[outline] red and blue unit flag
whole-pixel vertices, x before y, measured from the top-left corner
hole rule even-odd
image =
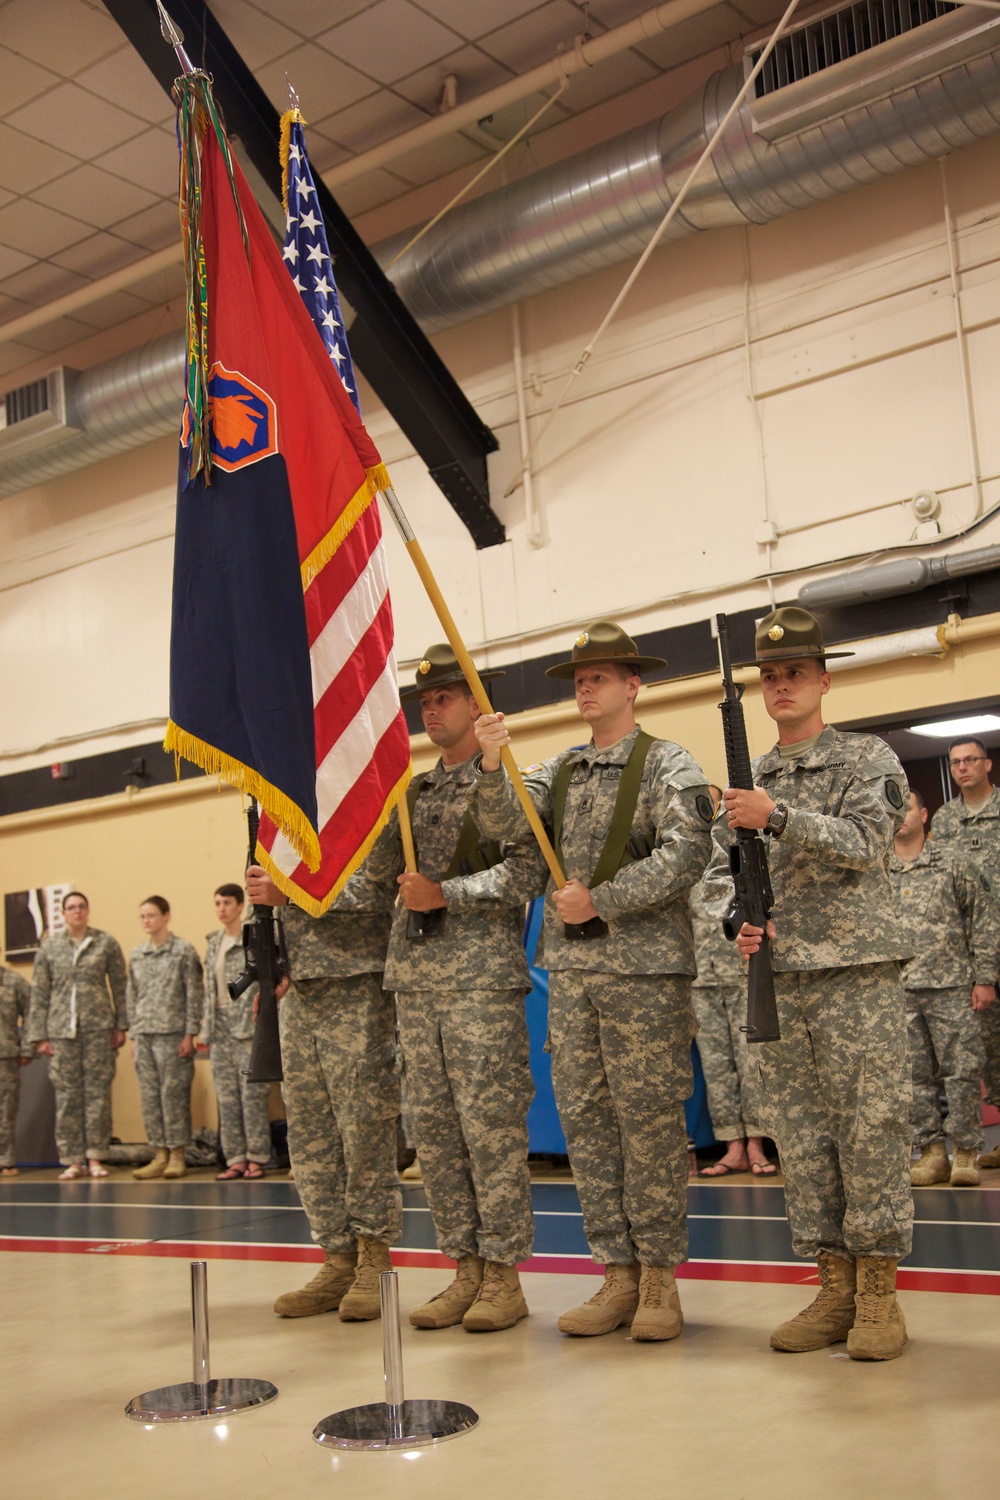
[[[182,222],[188,270],[188,373],[178,491],[167,747],[258,798],[262,813],[257,855],[281,889],[312,914],[321,915],[370,848],[409,779],[409,740],[399,703],[393,646],[394,635],[376,495],[389,478],[228,146],[204,73],[178,79]]]

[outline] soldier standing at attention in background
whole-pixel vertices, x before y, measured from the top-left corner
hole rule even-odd
[[[389,1248],[401,1232],[401,1197],[396,1172],[396,1121],[399,1111],[399,1090],[395,1067],[395,1034],[391,999],[381,986],[392,899],[370,889],[357,873],[324,915],[316,918],[289,902],[261,867],[251,866],[245,875],[251,902],[281,908],[292,979],[278,985],[284,1097],[295,1184],[314,1239],[324,1250],[324,1263],[304,1288],[279,1295],[273,1309],[281,1317],[303,1317],[338,1310],[341,1321],[366,1321],[380,1318],[379,1273],[392,1269]]]
[[[541,888],[536,846],[484,843],[466,807],[478,748],[473,725],[480,712],[448,645],[434,645],[419,665],[414,686],[399,696],[418,697],[425,731],[442,753],[432,770],[415,778],[407,794],[419,871],[405,871],[397,813],[393,817],[364,867],[367,878],[402,898],[394,913],[385,980],[395,993],[414,1137],[439,1249],[458,1264],[455,1278],[441,1293],[409,1313],[417,1328],[438,1329],[461,1323],[467,1332],[489,1332],[509,1328],[528,1314],[516,1266],[530,1255],[533,1238],[526,1115],[533,1095],[524,1000],[531,986],[522,940],[525,901]],[[408,936],[428,911],[441,926],[421,939]],[[483,680],[503,674],[484,671]]]
[[[700,1176],[711,1179],[749,1171],[758,1176],[773,1176],[777,1169],[764,1153],[753,1067],[742,1028],[746,1021],[747,996],[746,973],[737,947],[724,936],[720,920],[707,910],[704,879],[691,891],[690,902],[698,974],[692,985],[692,1003],[698,1025],[697,1041],[715,1138],[728,1146],[720,1160],[701,1170]],[[723,789],[708,785],[714,809],[721,803]]]
[[[952,742],[949,747],[949,764],[952,777],[961,795],[944,804],[934,815],[931,832],[934,845],[948,844],[975,863],[987,876],[995,890],[1000,890],[1000,790],[989,782],[992,763],[987,747],[980,739],[971,738]],[[986,1102],[1000,1109],[1000,1005],[993,1005],[976,1012],[985,1056],[983,1077],[986,1087]],[[999,1146],[979,1158],[979,1167],[1000,1168],[1000,1150]]]
[[[186,1174],[185,1150],[191,1134],[191,1089],[193,1078],[195,1039],[201,1024],[203,991],[201,963],[192,945],[169,931],[170,905],[162,896],[152,896],[140,905],[140,920],[148,941],[134,949],[129,961],[127,996],[128,1027],[132,1035],[143,1119],[148,1142],[154,1147],[153,1161],[133,1171],[134,1179],[179,1178]]]
[[[233,1000],[227,985],[242,974],[246,961],[242,938],[244,891],[238,883],[227,883],[214,892],[215,909],[221,928],[208,937],[204,963],[205,1002],[201,1036],[211,1047],[212,1077],[218,1100],[221,1146],[227,1165],[215,1180],[260,1179],[272,1154],[267,1102],[270,1084],[250,1081],[248,1077],[254,1025],[253,1004],[258,989],[254,984]]]
[[[110,1093],[118,1050],[126,1038],[126,967],[121,948],[112,936],[88,926],[89,904],[85,895],[74,890],[63,898],[64,931],[44,939],[34,965],[28,1038],[40,1054],[52,1057],[50,1076],[56,1096],[56,1139],[65,1180],[108,1175],[101,1163],[110,1143],[111,1123]]]
[[[593,735],[587,749],[560,754],[528,772],[525,782],[542,819],[549,826],[568,881],[546,904],[541,962],[550,970],[549,1014],[554,1086],[593,1260],[605,1266],[604,1284],[592,1299],[560,1316],[558,1328],[569,1335],[603,1335],[626,1323],[636,1340],[666,1340],[678,1337],[684,1324],[673,1270],[687,1255],[688,1150],[683,1101],[693,1090],[690,1043],[696,1028],[689,994],[695,964],[688,896],[709,858],[712,807],[703,773],[682,747],[644,734],[633,715],[642,673],[665,666],[661,658],[645,657],[619,626],[600,620],[578,635],[569,660],[549,669],[547,675],[574,680],[578,710]],[[476,730],[482,748],[473,807],[486,836],[527,837],[527,820],[501,765],[500,751],[511,739],[500,714],[482,718]]]
[[[912,1074],[911,1126],[914,1146],[922,1153],[910,1172],[912,1185],[923,1186],[950,1180],[952,1186],[977,1186],[981,1182],[976,1160],[983,1144],[981,1089],[983,1054],[977,1015],[996,1002],[995,978],[1000,950],[1000,912],[987,877],[954,845],[925,842],[926,808],[920,793],[911,790],[908,813],[895,838],[890,874],[908,946],[913,955],[903,965]],[[954,1158],[950,1168],[944,1135],[953,1140]],[[947,1123],[941,1113],[942,1088],[948,1103]]]
[[[764,617],[756,632],[756,658],[766,712],[778,726],[778,744],[754,763],[754,790],[725,790],[726,819],[716,823],[717,852],[708,879],[719,912],[732,900],[728,848],[737,827],[766,830],[775,919],[768,924],[781,1040],[755,1045],[765,1127],[778,1146],[785,1177],[786,1204],[795,1254],[818,1261],[821,1290],[812,1304],[771,1334],[772,1349],[803,1353],[845,1340],[852,1360],[887,1360],[901,1355],[907,1332],[895,1295],[896,1264],[910,1251],[913,1204],[909,1184],[909,1065],[900,960],[907,954],[887,873],[893,838],[904,817],[908,789],[900,763],[884,741],[874,736],[844,733],[824,725],[821,702],[831,686],[825,658],[852,654],[825,651],[819,622],[808,611],[786,606]],[[745,924],[736,940],[745,958],[760,947],[761,929]]]
[[[29,1011],[31,990],[29,984],[13,969],[0,965],[0,1176],[18,1175],[14,1151],[15,1124],[19,1097],[19,1069],[32,1059],[33,1049],[27,1041],[26,1023]]]

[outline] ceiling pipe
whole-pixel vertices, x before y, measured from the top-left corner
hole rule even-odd
[[[904,557],[882,564],[807,583],[799,590],[798,603],[810,610],[836,609],[922,590],[939,582],[989,571],[1000,566],[1000,543],[986,547],[932,558]]]

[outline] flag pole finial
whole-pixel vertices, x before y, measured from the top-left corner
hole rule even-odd
[[[184,73],[188,75],[196,71],[183,45],[184,41],[184,34],[166,10],[161,0],[156,0],[160,21],[161,34],[166,42],[173,47]]]
[[[285,75],[289,101],[289,109],[298,112],[300,109],[300,102],[299,97],[286,70]]]

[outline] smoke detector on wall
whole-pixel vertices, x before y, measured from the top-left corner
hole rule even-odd
[[[937,516],[941,508],[941,502],[936,492],[930,489],[917,491],[910,503],[912,511],[918,522],[926,522]]]

